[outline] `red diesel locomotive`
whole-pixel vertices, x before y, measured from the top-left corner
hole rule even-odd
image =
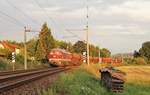
[[[87,58],[83,57],[84,56],[80,54],[67,52],[66,50],[62,49],[51,49],[53,50],[49,50],[48,53],[48,57],[50,65],[55,66],[67,66],[74,65],[72,66],[80,65],[84,62],[82,61],[86,59]],[[106,63],[111,64],[111,63],[115,64],[122,63],[122,60],[118,59],[108,58],[102,58],[94,57],[90,57],[90,63]]]
[[[63,49],[51,49],[53,50],[49,50],[48,58],[50,63],[50,65],[55,66],[63,66],[76,65],[80,65],[81,64],[83,60],[81,59],[83,59],[82,56],[82,55],[74,53],[70,53]]]

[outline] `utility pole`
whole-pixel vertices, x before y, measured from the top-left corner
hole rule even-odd
[[[24,67],[25,71],[27,68],[27,53],[26,40],[27,39],[26,34],[27,30],[25,26],[24,28]]]
[[[100,48],[98,52],[99,54],[99,63],[101,63],[100,51]]]
[[[86,36],[87,48],[87,65],[89,65],[89,21],[88,23],[89,18],[89,14],[88,13],[89,9],[88,4],[88,0],[87,1],[87,23],[86,28],[87,32],[86,30]]]
[[[27,48],[26,44],[27,40],[27,34],[25,33],[30,32],[38,32],[40,31],[35,31],[28,29],[25,27],[24,28],[24,69],[27,70]]]

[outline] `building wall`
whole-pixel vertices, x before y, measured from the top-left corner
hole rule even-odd
[[[20,52],[20,49],[17,49],[16,47],[15,52],[17,54],[21,53]]]
[[[4,47],[0,42],[0,48],[4,48]]]

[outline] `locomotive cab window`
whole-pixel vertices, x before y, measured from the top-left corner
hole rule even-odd
[[[55,53],[51,52],[48,54],[52,55]]]
[[[61,52],[56,51],[55,54],[57,55],[61,55]]]

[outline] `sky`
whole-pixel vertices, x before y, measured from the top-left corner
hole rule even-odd
[[[40,31],[42,25],[45,21],[51,29],[52,33],[56,39],[65,41],[70,42],[75,42],[79,40],[86,40],[86,32],[85,30],[87,21],[86,16],[87,12],[86,7],[88,4],[89,8],[89,41],[93,44],[98,46],[101,48],[109,48],[112,54],[119,53],[127,53],[135,51],[133,50],[138,50],[141,46],[143,42],[150,40],[150,10],[150,0],[0,0],[0,40],[10,40],[23,41],[24,37],[23,35],[25,25],[29,29],[36,31]],[[38,36],[38,32],[33,32],[31,33],[27,33],[28,40]]]

